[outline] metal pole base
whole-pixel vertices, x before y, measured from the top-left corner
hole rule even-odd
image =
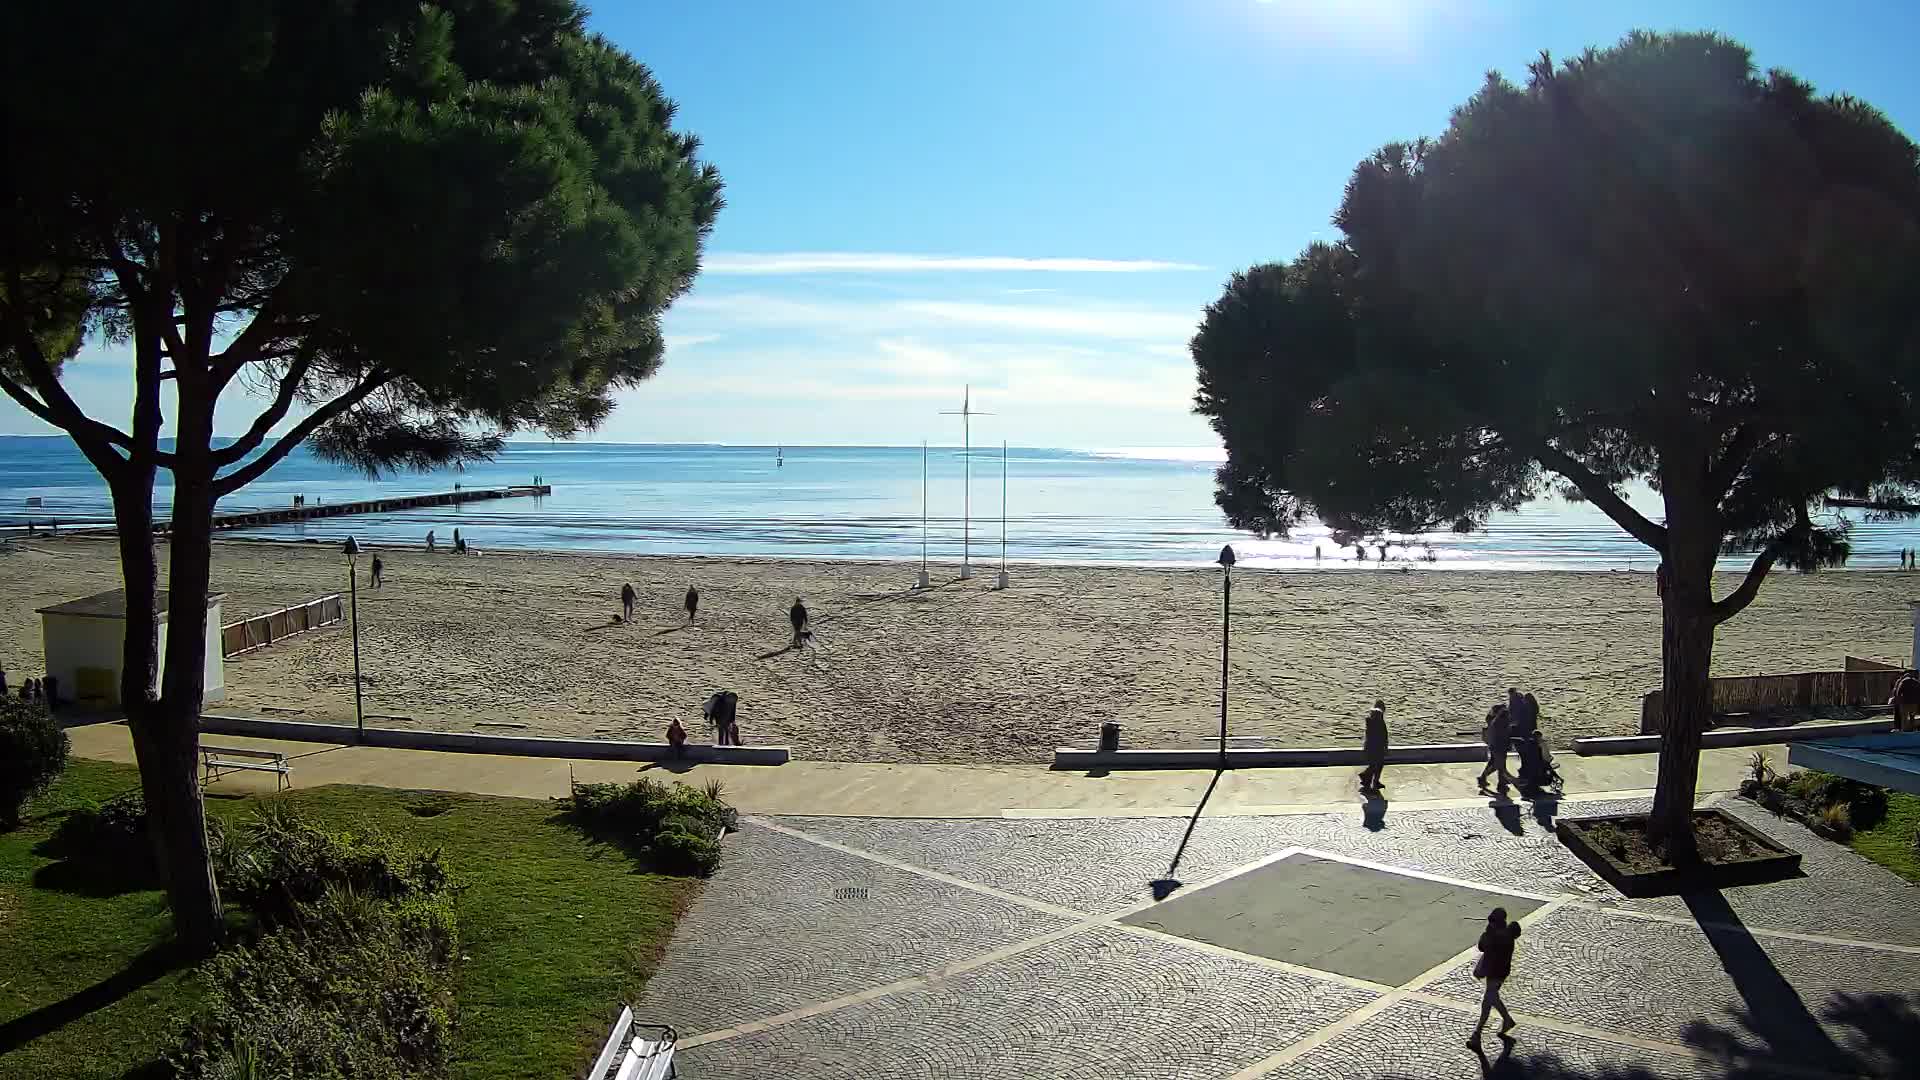
[[[973,576],[970,566],[963,565],[959,575],[959,580],[971,580]]]
[[[1003,570],[998,573],[996,587],[997,589],[1004,590],[1009,587],[1010,579],[1007,571]]]
[[[930,577],[928,571],[922,570],[917,575],[916,589],[924,590],[930,588]]]

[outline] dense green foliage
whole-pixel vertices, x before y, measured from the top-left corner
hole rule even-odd
[[[453,882],[439,853],[414,850],[376,829],[330,830],[308,822],[284,804],[270,804],[229,839],[238,852],[223,864],[245,880],[221,882],[226,894],[248,907],[262,933],[251,941],[228,948],[199,968],[206,993],[170,1058],[182,1080],[225,1080],[255,1075],[376,1080],[445,1077],[452,1059],[453,966],[458,954]]]
[[[643,776],[627,784],[575,784],[567,803],[569,816],[584,829],[644,857],[663,872],[710,875],[719,863],[718,833],[738,825],[737,813],[714,791],[702,791],[678,782],[663,784]]]
[[[0,39],[0,393],[73,439],[111,490],[129,609],[120,696],[134,734],[164,883],[182,941],[199,954],[213,949],[224,925],[192,773],[205,648],[198,605],[176,605],[163,666],[152,603],[160,577],[151,537],[157,470],[172,473],[170,588],[176,596],[208,592],[212,510],[301,445],[369,472],[486,458],[515,430],[567,436],[601,423],[617,391],[650,377],[663,359],[662,312],[691,285],[721,202],[718,173],[699,160],[697,139],[673,128],[674,108],[645,66],[585,27],[585,10],[572,0],[395,0],[74,0],[13,6]],[[86,332],[131,347],[131,407],[88,417],[61,384],[61,368]],[[222,406],[256,413],[238,439],[215,446],[213,419]]]
[[[635,873],[629,858],[583,837],[542,802],[352,788],[318,788],[256,799],[213,801],[211,819],[232,844],[215,844],[224,882],[234,880],[223,851],[247,858],[258,807],[292,808],[301,830],[318,829],[337,843],[270,841],[276,848],[323,851],[313,862],[368,869],[367,851],[392,851],[374,878],[419,881],[402,854],[440,852],[439,866],[458,886],[458,957],[451,965],[451,1073],[480,1080],[569,1076],[588,1061],[604,1036],[612,1002],[634,999],[692,890],[690,880]],[[0,999],[0,1024],[47,1026],[5,1061],[27,1075],[120,1078],[167,1050],[179,1018],[202,1016],[220,1030],[223,1007],[254,994],[302,992],[312,978],[348,980],[364,988],[366,976],[313,955],[272,958],[293,945],[310,921],[294,919],[271,930],[237,905],[234,937],[256,961],[237,968],[183,966],[169,949],[167,915],[151,888],[68,889],[70,857],[49,841],[75,813],[100,810],[136,783],[130,768],[77,760],[39,802],[25,827],[0,836],[0,954],[9,957],[10,981]],[[355,955],[355,964],[395,975],[422,973],[397,1000],[426,1002],[437,953],[410,953],[406,942]],[[300,1029],[302,1046],[324,1044],[334,1030],[316,1018]],[[293,1027],[252,1028],[254,1036],[287,1035]],[[421,904],[421,919],[432,918],[433,905]]]
[[[1920,150],[1875,109],[1850,97],[1823,97],[1784,72],[1756,73],[1746,49],[1717,35],[1640,33],[1557,64],[1543,54],[1520,87],[1493,73],[1436,138],[1388,145],[1356,167],[1334,220],[1341,239],[1234,276],[1190,343],[1200,382],[1196,405],[1224,440],[1229,458],[1218,474],[1217,500],[1236,527],[1282,535],[1310,514],[1342,540],[1482,527],[1490,515],[1553,490],[1590,501],[1661,558],[1664,710],[1658,832],[1687,840],[1715,627],[1748,606],[1776,561],[1806,571],[1847,557],[1845,524],[1821,513],[1830,491],[1884,497],[1913,489],[1920,472]],[[1741,586],[1715,598],[1715,559],[1734,550],[1758,550]],[[1627,482],[1644,481],[1659,493],[1665,513],[1647,516],[1620,495]]]
[[[0,695],[0,828],[18,823],[20,813],[28,800],[43,792],[65,766],[69,747],[68,737],[42,704]]]

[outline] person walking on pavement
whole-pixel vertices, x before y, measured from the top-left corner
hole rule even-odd
[[[1359,787],[1364,791],[1378,791],[1381,786],[1381,775],[1384,768],[1389,739],[1383,699],[1376,699],[1371,710],[1366,714],[1363,750],[1365,766],[1359,775]]]
[[[1522,928],[1517,922],[1510,922],[1504,908],[1495,908],[1489,914],[1486,927],[1477,944],[1480,954],[1472,973],[1484,982],[1483,999],[1479,1020],[1469,1040],[1470,1045],[1478,1045],[1490,1014],[1497,1010],[1503,1020],[1499,1035],[1505,1041],[1516,1024],[1500,995],[1501,985],[1510,974],[1515,947]]]
[[[1508,707],[1504,702],[1496,705],[1490,710],[1483,736],[1488,750],[1488,761],[1478,780],[1480,789],[1486,789],[1488,776],[1497,773],[1500,791],[1504,792],[1512,781],[1506,767],[1506,756],[1510,748],[1511,734],[1511,719]]]

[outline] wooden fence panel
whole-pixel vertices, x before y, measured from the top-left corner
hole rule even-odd
[[[1712,711],[1716,717],[1734,714],[1834,706],[1877,706],[1886,703],[1901,670],[1891,667],[1875,670],[1822,671],[1748,676],[1718,677],[1711,679]],[[1641,734],[1658,733],[1662,718],[1664,692],[1655,690],[1642,697]]]
[[[309,601],[227,624],[222,627],[222,648],[224,656],[232,656],[269,645],[282,638],[342,621],[344,617],[344,605],[339,594],[331,594]]]

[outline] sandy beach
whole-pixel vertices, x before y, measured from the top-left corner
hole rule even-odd
[[[1218,733],[1220,572],[1015,565],[1011,590],[995,592],[991,572],[954,582],[957,566],[934,567],[935,589],[913,594],[914,565],[486,553],[466,556],[385,550],[386,587],[368,590],[362,554],[361,643],[369,724],[461,731],[656,739],[676,714],[700,738],[698,703],[716,688],[737,691],[746,741],[789,744],[804,758],[865,761],[1040,762],[1058,745],[1091,745],[1101,721],[1119,721],[1130,745],[1200,745]],[[1640,695],[1658,684],[1658,612],[1650,574],[1439,571],[1236,572],[1233,596],[1231,733],[1264,736],[1273,746],[1357,743],[1360,714],[1375,695],[1386,698],[1395,741],[1451,741],[1472,735],[1487,704],[1510,683],[1536,690],[1554,739],[1636,730]],[[1897,660],[1910,652],[1909,602],[1920,582],[1894,571],[1774,575],[1753,607],[1721,630],[1714,669],[1725,674],[1834,668],[1845,653]],[[351,637],[342,624],[227,660],[228,697],[217,710],[237,715],[352,722]],[[14,544],[0,559],[0,661],[15,681],[41,668],[38,607],[119,586],[116,549],[106,540],[61,537]],[[214,549],[213,585],[226,593],[226,621],[346,588],[344,559],[333,547],[221,541]],[[786,610],[797,595],[807,601],[818,631],[817,649],[790,652]],[[613,625],[621,582],[632,582],[640,597],[634,625]],[[689,583],[701,590],[699,625],[687,627],[680,603]]]

